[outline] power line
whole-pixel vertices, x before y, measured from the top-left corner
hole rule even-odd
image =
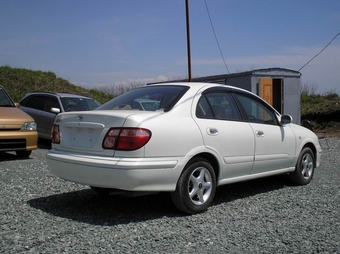
[[[206,8],[210,22],[215,38],[217,44],[222,58],[225,66],[228,72],[229,75],[230,73],[226,63],[222,52],[217,38],[213,24],[211,18],[207,4],[206,0],[204,0]]]
[[[301,70],[314,59],[328,47],[340,34],[340,32],[335,36],[334,37],[322,50],[311,59],[298,70],[299,71]]]

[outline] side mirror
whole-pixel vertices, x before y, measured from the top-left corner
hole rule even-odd
[[[281,118],[281,124],[284,125],[292,123],[293,119],[290,115],[282,115]]]
[[[56,108],[52,107],[51,110],[52,114],[53,113],[59,114],[60,113],[60,109],[58,108]]]

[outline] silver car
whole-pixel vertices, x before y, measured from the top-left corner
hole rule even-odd
[[[51,135],[51,131],[56,115],[63,112],[78,111],[85,111],[94,110],[102,104],[91,98],[79,95],[64,93],[42,92],[33,92],[25,95],[23,99],[19,102],[20,106],[20,109],[27,113],[34,119],[38,126],[37,127],[38,134],[40,138],[49,139]]]

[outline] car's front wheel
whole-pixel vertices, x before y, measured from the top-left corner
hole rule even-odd
[[[193,214],[199,213],[205,211],[211,204],[214,198],[215,193],[216,189],[216,179],[214,170],[209,162],[202,158],[197,158],[189,164],[183,171],[177,184],[175,192],[171,193],[172,200],[177,209],[181,211],[186,213]]]
[[[27,158],[31,155],[32,151],[16,151],[17,156],[24,158]]]
[[[314,172],[315,167],[314,160],[314,154],[310,148],[306,147],[301,151],[295,169],[296,170],[289,175],[291,179],[295,184],[304,185],[308,184],[312,180]]]

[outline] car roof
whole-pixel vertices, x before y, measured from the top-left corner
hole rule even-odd
[[[200,82],[173,82],[169,81],[168,83],[164,82],[160,83],[154,83],[146,86],[162,86],[167,85],[184,86],[188,86],[194,90],[198,91],[199,90],[203,88],[207,89],[209,88],[218,87],[231,89],[231,90],[243,92],[251,94],[257,96],[257,95],[247,90],[230,85],[220,84],[216,83]]]
[[[89,98],[89,99],[91,98],[86,96],[74,94],[68,93],[51,92],[30,92],[25,95],[25,97],[29,95],[55,95],[62,98],[65,97],[83,98]]]
[[[250,95],[258,98],[262,101],[272,107],[279,115],[280,113],[270,105],[266,101],[256,94],[247,90],[233,86],[229,85],[215,83],[201,82],[171,82],[165,83],[167,82],[163,82],[161,83],[157,83],[146,86],[162,86],[166,85],[171,86],[169,85],[178,86],[189,86],[191,91],[190,94],[193,95],[200,90],[203,89],[205,90],[211,88],[221,88],[225,89],[226,88],[231,90],[232,91],[238,91],[246,94],[250,94]]]

